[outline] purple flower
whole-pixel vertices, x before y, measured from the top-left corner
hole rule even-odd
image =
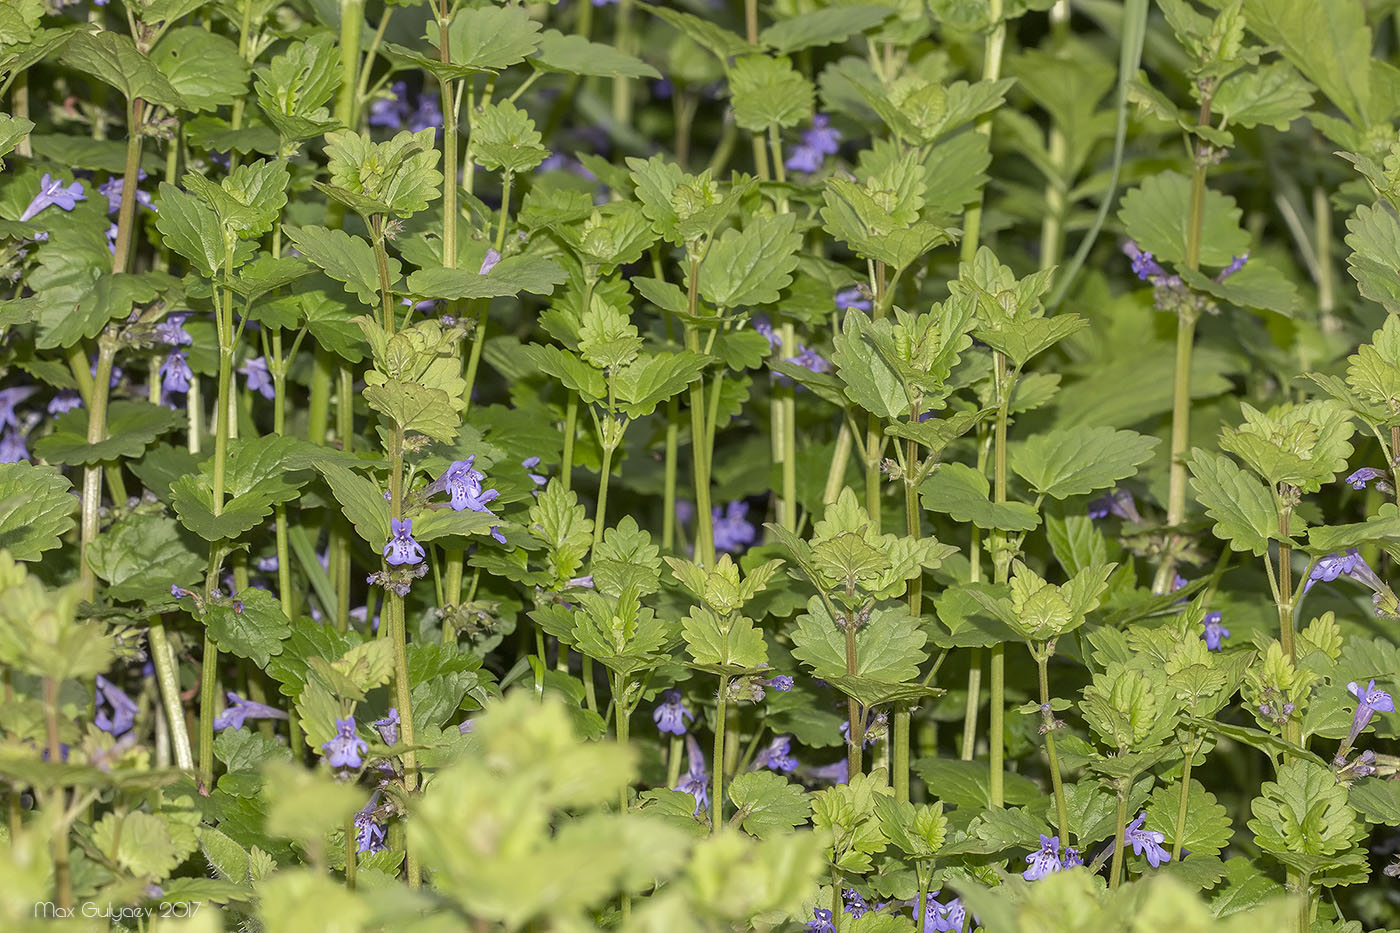
[[[368,750],[368,744],[358,736],[354,716],[336,720],[337,730],[336,736],[322,745],[330,767],[337,769],[360,769],[363,765],[362,755]]]
[[[1200,637],[1206,642],[1209,651],[1221,651],[1223,646],[1223,640],[1230,637],[1230,630],[1222,625],[1223,614],[1217,610],[1206,614],[1203,620],[1203,631]]]
[[[1063,868],[1069,868],[1083,866],[1084,862],[1078,849],[1066,846],[1061,858],[1061,864]]]
[[[694,815],[698,816],[708,805],[709,777],[703,753],[693,734],[686,734],[686,740],[689,769],[675,789],[692,795],[696,801]]]
[[[810,174],[820,170],[827,155],[837,154],[842,136],[840,131],[830,126],[829,116],[817,113],[813,118],[810,128],[802,132],[802,142],[793,149],[784,166],[790,170]]]
[[[62,389],[50,400],[47,406],[47,411],[52,415],[58,415],[82,406],[82,396],[74,389]]]
[[[13,463],[30,460],[25,437],[16,427],[0,433],[0,463]]]
[[[495,489],[484,489],[485,474],[473,467],[475,454],[462,461],[454,461],[438,479],[424,491],[430,496],[445,491],[449,492],[451,508],[455,511],[470,510],[489,514],[488,504],[500,495]]]
[[[809,771],[811,777],[818,781],[824,781],[839,785],[847,784],[849,780],[849,760],[844,757],[831,764],[814,768]]]
[[[857,285],[837,291],[835,295],[835,303],[838,310],[843,311],[853,308],[864,311],[871,311],[872,303],[866,291]]]
[[[824,163],[824,155],[814,148],[803,144],[793,148],[784,163],[787,170],[807,174],[813,174],[821,170]]]
[[[675,517],[678,523],[683,525],[689,523],[695,516],[695,504],[685,499],[677,499],[675,502]]]
[[[796,770],[799,763],[791,754],[791,738],[785,734],[774,738],[767,747],[755,757],[754,765],[756,769],[767,768],[780,773],[790,773]]]
[[[1109,493],[1090,501],[1088,508],[1089,517],[1095,521],[1111,515],[1133,523],[1141,523],[1142,519],[1131,493],[1123,489],[1115,489]]]
[[[178,313],[169,315],[155,326],[156,338],[162,342],[172,346],[190,346],[193,342],[192,336],[185,330],[184,325],[189,316],[189,313]]]
[[[432,128],[440,130],[443,124],[443,116],[436,95],[430,94],[419,94],[417,109],[408,117],[408,129],[413,132],[419,132],[425,129]]]
[[[790,692],[794,685],[794,679],[788,675],[778,675],[770,679],[763,681],[764,685],[772,688],[780,692]]]
[[[667,690],[663,695],[663,702],[657,705],[653,713],[653,718],[660,732],[683,736],[687,731],[685,719],[695,720],[694,714],[683,704],[681,690]]]
[[[769,319],[765,316],[760,315],[754,317],[751,321],[754,331],[765,337],[769,343],[770,351],[776,353],[782,347],[782,339],[774,330]]]
[[[287,713],[277,708],[243,698],[230,690],[226,695],[228,703],[223,713],[216,718],[213,725],[215,732],[231,728],[236,729],[242,728],[247,719],[288,719]]]
[[[1148,281],[1155,277],[1166,275],[1165,270],[1156,262],[1152,253],[1141,249],[1134,241],[1128,241],[1123,245],[1122,250],[1132,260],[1132,270],[1140,280]]]
[[[101,675],[97,675],[96,680],[97,694],[94,724],[114,737],[118,737],[132,729],[139,707],[129,696]]]
[[[108,199],[108,214],[113,214],[118,212],[120,208],[124,190],[124,177],[119,175],[111,178],[106,182],[98,187],[98,191]],[[135,196],[137,203],[147,208],[154,209],[152,197],[150,193],[138,189]],[[146,175],[145,170],[140,170],[138,180],[144,179]]]
[[[386,828],[373,817],[379,801],[379,792],[377,789],[363,808],[353,817],[356,830],[357,850],[361,853],[373,853],[387,849]]]
[[[954,898],[945,905],[933,900],[931,894],[925,908],[924,933],[944,933],[944,931],[955,931],[961,933],[965,922],[966,911],[959,898]]]
[[[1385,479],[1387,475],[1385,471],[1370,467],[1363,467],[1346,477],[1344,482],[1356,490],[1365,489],[1368,482]]]
[[[836,928],[833,923],[833,914],[829,909],[815,908],[813,912],[814,920],[808,921],[805,927],[806,933],[836,933]]]
[[[870,910],[863,898],[855,889],[847,888],[841,891],[844,907],[844,912],[856,918],[861,917]]]
[[[526,470],[527,475],[536,486],[543,486],[547,484],[547,478],[543,475],[531,472],[539,466],[541,459],[539,456],[533,456],[521,461],[521,466]]]
[[[386,745],[391,746],[395,745],[398,741],[401,722],[400,715],[397,708],[391,708],[384,718],[375,721],[371,724],[378,732]]]
[[[786,362],[794,364],[815,373],[825,373],[831,371],[831,366],[829,362],[813,349],[804,345],[800,346],[798,355],[787,359]]]
[[[32,386],[18,386],[0,390],[0,429],[7,427],[19,427],[19,419],[16,413],[17,405],[35,393],[37,389]]]
[[[1312,569],[1304,588],[1305,594],[1316,582],[1332,582],[1342,576],[1347,576],[1375,589],[1375,584],[1384,585],[1354,547],[1342,554],[1332,554],[1319,559]]]
[[[1171,859],[1171,854],[1160,845],[1165,841],[1165,834],[1144,829],[1145,811],[1129,824],[1125,831],[1124,839],[1125,843],[1131,845],[1136,855],[1145,855],[1150,865],[1155,868]]]
[[[275,388],[265,357],[258,356],[247,360],[239,368],[239,372],[245,376],[247,388],[252,391],[257,391],[265,398],[271,400],[275,398]]]
[[[486,253],[480,267],[479,274],[484,276],[489,274],[500,261],[502,257],[500,253],[494,248],[489,248]]]
[[[1395,712],[1393,697],[1387,692],[1376,689],[1375,679],[1371,679],[1363,692],[1356,681],[1348,683],[1347,690],[1358,699],[1352,726],[1343,747],[1350,748],[1356,739],[1367,726],[1376,712]]]
[[[161,381],[161,391],[163,396],[168,396],[174,393],[185,393],[189,391],[193,374],[188,364],[184,351],[176,349],[170,353],[159,369],[159,374]]]
[[[883,732],[888,722],[887,714],[883,711],[866,711],[865,716],[865,731],[863,737],[863,747],[868,748],[873,746]],[[851,741],[849,718],[841,724],[840,730],[844,740],[849,745]]]
[[[722,514],[719,506],[712,507],[714,546],[718,551],[736,553],[756,541],[756,528],[746,518],[749,506],[744,500],[729,502]]]
[[[392,84],[390,90],[392,97],[376,97],[369,107],[368,125],[396,129],[401,128],[410,111],[406,100],[407,88],[405,82],[399,81]]]
[[[53,178],[47,173],[43,173],[40,184],[40,190],[18,219],[22,222],[30,220],[50,205],[54,205],[66,212],[72,211],[78,201],[87,200],[81,182],[75,181],[66,187],[60,178]]]
[[[407,564],[418,564],[423,558],[425,553],[423,547],[412,536],[412,519],[391,519],[392,536],[386,543],[383,554],[388,563],[395,566]]]
[[[1030,881],[1035,881],[1049,874],[1060,871],[1063,867],[1060,857],[1060,841],[1058,836],[1048,836],[1041,834],[1041,847],[1035,852],[1026,856],[1025,860],[1030,867],[1023,871],[1023,879]]]
[[[1242,255],[1237,257],[1233,257],[1231,263],[1220,272],[1216,277],[1216,282],[1222,282],[1241,270],[1245,265],[1249,258],[1249,253],[1247,252]]]

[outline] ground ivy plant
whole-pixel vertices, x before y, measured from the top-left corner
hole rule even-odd
[[[0,5],[0,659],[0,913],[5,929],[308,930],[974,932],[1174,929],[1343,933],[1400,929],[1400,601],[1390,581],[1400,563],[1400,5],[1339,0],[10,0]]]

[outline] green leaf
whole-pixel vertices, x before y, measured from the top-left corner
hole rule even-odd
[[[441,155],[435,146],[435,130],[429,127],[417,132],[401,131],[387,141],[375,142],[368,136],[345,130],[325,134],[330,184],[315,182],[316,187],[365,217],[382,214],[405,218],[426,208],[428,203],[439,198],[443,177],[437,166]]]
[[[295,141],[317,137],[337,126],[326,105],[339,87],[341,75],[334,35],[324,32],[304,42],[290,44],[286,51],[273,57],[268,68],[257,73],[255,81],[259,106],[283,138]]]
[[[277,598],[264,589],[248,588],[238,593],[233,599],[210,604],[207,608],[204,621],[220,650],[253,660],[259,667],[266,667],[271,657],[282,652],[284,642],[291,633],[291,624],[283,613]]]
[[[149,444],[163,433],[185,424],[184,413],[143,402],[119,400],[108,405],[107,439],[94,443],[87,441],[88,412],[84,409],[76,409],[60,416],[55,423],[55,430],[35,443],[35,454],[46,461],[72,466],[84,466],[117,460],[138,458]]]
[[[90,546],[88,563],[99,577],[108,584],[105,593],[114,600],[141,601],[154,604],[169,600],[172,584],[193,589],[200,581],[208,558],[194,552],[173,519],[162,515],[129,514],[114,523]]]
[[[310,476],[306,471],[311,464],[293,459],[303,448],[303,442],[278,435],[231,441],[226,462],[223,507],[216,515],[213,497],[213,459],[203,461],[198,474],[187,475],[172,483],[172,502],[183,524],[209,542],[237,538],[266,519],[275,505],[295,498]]]
[[[1192,857],[1218,855],[1229,843],[1233,833],[1232,825],[1225,807],[1196,780],[1192,780],[1187,801],[1187,818],[1180,841],[1183,848],[1191,853]],[[1147,818],[1146,825],[1166,835],[1166,845],[1176,845],[1176,824],[1182,784],[1178,781],[1156,789],[1146,807]]]
[[[579,35],[565,35],[553,29],[540,33],[538,53],[530,59],[530,64],[540,71],[609,78],[639,78],[661,79],[661,74],[643,61],[620,51],[612,45],[592,42]]]
[[[1236,455],[1271,485],[1285,484],[1296,486],[1304,493],[1317,492],[1345,468],[1353,449],[1349,441],[1354,429],[1352,420],[1341,404],[1329,399],[1296,404],[1286,403],[1262,412],[1241,401],[1244,422],[1237,428],[1227,426],[1221,430],[1219,444],[1222,449]]]
[[[946,463],[938,466],[934,473],[919,486],[921,501],[927,510],[951,515],[955,521],[972,523],[983,529],[996,529],[1008,531],[1028,531],[1038,527],[1040,520],[1038,513],[1027,504],[1016,502],[994,504],[989,500],[990,484],[984,475],[970,467],[959,463]]]
[[[75,526],[72,514],[77,508],[77,499],[71,494],[72,484],[54,466],[36,465],[23,461],[0,464],[0,550],[7,550],[14,559],[24,561],[39,561],[43,552],[60,546],[62,537]]]
[[[3,157],[11,152],[30,132],[35,127],[31,121],[5,113],[0,115],[0,168],[4,168]]]
[[[796,253],[802,242],[801,234],[795,231],[796,214],[786,214],[753,217],[743,231],[728,230],[711,245],[699,272],[698,286],[701,296],[716,307],[725,310],[762,305],[778,300],[780,291],[792,282],[791,273],[797,263]]]
[[[1251,259],[1245,267],[1222,282],[1197,271],[1184,268],[1180,270],[1183,280],[1194,289],[1239,307],[1269,310],[1288,316],[1294,313],[1299,302],[1297,289],[1289,279],[1262,259]]]
[[[224,265],[224,243],[217,216],[212,209],[195,197],[166,182],[161,182],[158,189],[156,226],[162,236],[164,244],[191,263],[206,278],[212,278]]]
[[[173,111],[186,108],[186,102],[162,72],[145,56],[140,53],[131,39],[117,31],[77,31],[67,43],[60,59],[63,64],[84,72],[116,88],[128,102],[138,98]]]
[[[473,120],[470,144],[472,155],[485,169],[514,174],[527,172],[539,165],[550,154],[541,144],[542,138],[529,115],[506,100],[479,109]]]
[[[187,830],[182,832],[171,824],[175,822],[159,815],[137,810],[122,815],[108,813],[92,827],[92,843],[115,863],[139,879],[165,879],[196,846],[194,833]]]
[[[1128,233],[1143,250],[1152,252],[1159,262],[1184,263],[1187,253],[1188,225],[1190,212],[1191,180],[1175,171],[1166,171],[1145,179],[1140,187],[1131,190],[1124,195],[1119,216]],[[1232,198],[1207,189],[1205,195],[1200,242],[1200,264],[1210,267],[1224,267],[1249,250],[1249,236],[1240,226],[1241,212]]]
[[[671,353],[643,354],[636,360],[614,373],[614,388],[622,404],[618,407],[631,418],[640,418],[651,414],[659,404],[673,397],[702,376],[710,361],[709,357],[687,350]]]
[[[362,394],[371,408],[384,414],[404,431],[420,433],[447,444],[455,439],[460,423],[460,417],[455,409],[453,398],[439,389],[395,379],[381,385],[365,387]]]
[[[451,64],[472,71],[499,71],[518,63],[534,53],[541,41],[540,33],[541,27],[522,6],[488,6],[458,9],[449,27],[449,47]],[[428,29],[428,37],[436,49],[438,38],[435,29]]]
[[[857,667],[855,676],[847,676],[845,636],[828,614],[820,600],[814,597],[791,634],[794,657],[811,667],[815,675],[867,705],[883,702],[886,687],[909,683],[918,679],[920,666],[928,656],[922,649],[927,636],[903,608],[875,609],[868,622],[856,631]]]
[[[811,805],[801,787],[789,783],[787,779],[771,771],[752,771],[737,776],[728,787],[728,796],[736,809],[732,821],[739,824],[747,832],[759,838],[792,832],[794,828],[807,822],[811,812]]]
[[[1192,486],[1198,500],[1215,523],[1214,535],[1229,542],[1233,549],[1262,555],[1267,551],[1269,539],[1276,532],[1278,525],[1273,498],[1266,486],[1241,468],[1225,455],[1194,447],[1188,462],[1192,475]]]
[[[846,393],[855,404],[885,421],[898,421],[908,415],[911,404],[908,391],[893,365],[879,350],[872,335],[873,325],[864,313],[856,309],[848,309],[840,333],[833,335],[832,362],[845,385]]]
[[[552,295],[556,286],[566,282],[566,275],[562,267],[551,258],[521,255],[503,258],[485,276],[469,269],[425,268],[413,273],[408,280],[408,288],[415,295],[449,300],[512,297],[522,292],[539,295]]]
[[[739,58],[729,70],[729,84],[735,121],[741,128],[761,134],[772,127],[791,127],[810,117],[813,109],[814,87],[784,58],[775,58],[765,55],[752,55]]]
[[[1254,818],[1247,822],[1258,846],[1291,865],[1308,866],[1308,860],[1299,856],[1334,856],[1353,848],[1358,837],[1364,832],[1348,802],[1347,789],[1340,784],[1330,769],[1306,760],[1285,761],[1279,770],[1277,781],[1263,784],[1260,795],[1253,800],[1251,808]]]
[[[381,552],[388,538],[390,513],[389,503],[384,499],[382,490],[373,482],[338,464],[324,463],[316,465],[331,487],[332,493],[345,515],[354,525],[361,538],[367,541],[376,553]]]
[[[742,55],[761,51],[758,47],[747,42],[739,36],[707,20],[692,14],[662,6],[639,2],[638,6],[667,22],[699,45],[707,49],[723,61]]]
[[[1311,0],[1245,0],[1244,13],[1248,28],[1269,44],[1279,46],[1285,57],[1326,95],[1355,125],[1366,126],[1371,103],[1370,70],[1363,64],[1371,61],[1371,31],[1367,26],[1363,8],[1350,4],[1324,4]]]
[[[1073,427],[1035,435],[1010,448],[1010,467],[1029,483],[1036,492],[1058,500],[1112,486],[1119,481],[1135,475],[1139,466],[1152,458],[1159,439],[1127,431],[1117,431],[1108,427]]]
[[[696,606],[682,622],[682,632],[689,653],[695,664],[716,672],[733,673],[763,668],[767,663],[767,650],[762,631],[756,628],[752,620],[741,616],[722,618],[708,607]]]
[[[284,224],[283,229],[298,251],[332,278],[344,284],[364,305],[376,307],[380,304],[377,266],[373,247],[363,239],[338,230],[317,226],[296,227]],[[401,267],[396,259],[388,257],[390,288],[399,280]]]
[[[217,110],[219,106],[232,104],[246,93],[249,67],[233,41],[199,26],[184,26],[169,31],[151,51],[150,59],[167,79],[175,92],[183,98],[187,109],[197,112]]]
[[[1214,110],[1229,124],[1245,127],[1268,125],[1279,131],[1286,131],[1291,123],[1303,114],[1312,102],[1313,86],[1288,64],[1280,61],[1240,71],[1226,79],[1217,90],[1212,102]]]
[[[1347,221],[1346,244],[1352,251],[1348,258],[1348,267],[1363,296],[1380,304],[1393,314],[1400,313],[1400,283],[1394,274],[1394,269],[1400,266],[1400,222],[1391,206],[1383,201],[1373,205],[1361,204]]]
[[[1353,782],[1348,788],[1348,800],[1351,806],[1369,823],[1393,826],[1400,825],[1400,782],[1376,778],[1368,778]]]
[[[982,761],[963,761],[954,759],[929,757],[916,760],[914,769],[943,803],[980,809],[990,807],[990,777],[988,765]],[[1044,799],[1035,783],[1022,775],[1007,771],[1003,776],[1004,801],[1010,805],[1024,805]]]
[[[882,23],[891,15],[891,9],[880,6],[840,6],[818,9],[800,13],[790,18],[781,20],[762,30],[759,35],[760,40],[784,55],[803,49],[818,47],[843,42],[850,37]]]

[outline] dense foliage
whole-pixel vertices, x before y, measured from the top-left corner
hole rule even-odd
[[[563,0],[4,0],[0,9],[0,356],[0,836],[0,923],[9,931],[71,924],[137,930],[813,931],[1370,930],[1400,927],[1400,602],[1386,579],[1400,562],[1400,14],[1389,0]]]

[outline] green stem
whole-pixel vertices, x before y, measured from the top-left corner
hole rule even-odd
[[[1189,792],[1194,756],[1198,753],[1203,740],[1197,740],[1191,748],[1183,749],[1185,753],[1178,802],[1178,808],[1172,846],[1171,856],[1174,862],[1180,861],[1188,811]]]
[[[696,531],[695,556],[698,563],[707,569],[714,565],[713,520],[710,493],[710,476],[705,439],[705,400],[704,379],[694,380],[689,389],[692,442],[693,478],[696,507]],[[698,307],[698,259],[692,258],[690,262],[689,291],[689,307],[692,318]],[[685,329],[687,348],[695,352],[700,351],[698,334],[694,326],[687,323]]]
[[[607,498],[614,448],[610,445],[604,442],[601,470],[598,483],[598,489],[594,523],[593,548],[595,553],[602,542],[606,525],[606,510]]]
[[[844,419],[839,429],[823,493],[823,504],[830,504],[836,501],[845,485],[845,476],[854,442],[854,438],[848,423]]]
[[[1057,814],[1059,837],[1063,844],[1068,847],[1071,833],[1065,795],[1054,739],[1055,723],[1053,712],[1050,707],[1050,701],[1048,681],[1048,667],[1049,647],[1044,645],[1038,650],[1032,649],[1038,668],[1042,722]]]
[[[725,747],[727,716],[727,704],[730,679],[728,675],[720,675],[712,763],[711,832],[717,834],[723,822],[724,806],[723,802]]]
[[[967,685],[967,692],[960,755],[961,760],[972,761],[975,753],[976,733],[980,709],[980,693],[982,677],[982,662],[983,648],[974,646],[969,653],[969,667]]]
[[[675,512],[678,465],[679,421],[679,407],[677,397],[672,397],[667,403],[665,444],[663,504],[662,551],[669,552],[674,549],[676,538],[676,523]]]
[[[341,17],[339,43],[341,54],[341,81],[335,108],[335,118],[350,130],[358,127],[358,111],[360,102],[356,93],[360,71],[360,49],[364,22],[365,0],[339,0],[340,13]]]
[[[860,705],[854,697],[848,697],[848,781],[863,771],[864,721],[864,713]],[[847,618],[843,624],[845,638],[846,668],[848,676],[854,677],[858,670],[858,662],[856,636],[853,619]]]
[[[157,616],[152,619],[148,632],[148,638],[151,658],[155,671],[158,686],[169,727],[171,742],[177,766],[182,771],[191,772],[195,769],[180,691],[176,662],[168,640],[163,619]]]
[[[487,326],[487,315],[489,300],[477,299],[468,304],[475,312],[472,341],[466,368],[465,378],[463,420],[470,409],[472,402],[471,398],[480,364]]]
[[[566,401],[562,459],[560,471],[560,481],[565,491],[570,491],[573,468],[575,442],[579,405],[578,397],[571,391]]]
[[[632,122],[632,98],[630,81],[625,77],[614,77],[612,89],[612,113],[615,124],[620,127],[628,127]],[[633,0],[619,0],[616,9],[614,48],[625,54],[631,54],[632,42],[631,19]]]
[[[90,465],[84,469],[81,511],[80,554],[80,587],[85,599],[92,599],[95,593],[96,577],[88,561],[89,550],[96,541],[100,530],[100,517],[102,469],[100,465]],[[112,368],[116,350],[115,340],[105,330],[98,342],[97,371],[93,382],[90,400],[87,439],[89,444],[97,444],[106,438],[106,420]]]
[[[1127,824],[1128,792],[1126,788],[1120,788],[1118,792],[1114,841],[1114,847],[1110,871],[1110,890],[1116,890],[1119,884],[1124,854],[1125,837],[1125,829]]]
[[[346,821],[344,828],[345,871],[344,875],[346,888],[350,891],[356,890],[357,870],[357,829],[353,813]]]
[[[1004,729],[1005,699],[1005,643],[997,643],[990,648],[989,768],[989,792],[992,806],[1000,808],[1004,802],[1004,766],[1005,752]],[[995,426],[993,454],[994,503],[1006,503],[1007,471],[1007,427],[1012,381],[1008,374],[1006,357],[998,352],[995,358],[995,373],[998,408]],[[1009,575],[1010,557],[1005,552],[1008,545],[1004,531],[993,531],[994,580],[998,584],[1006,584]]]
[[[1004,15],[1003,0],[987,0],[987,15],[991,26],[984,41],[983,80],[996,82],[1000,77],[1007,30]],[[979,190],[977,200],[965,213],[961,257],[962,262],[971,262],[979,246],[980,228],[983,209],[984,192]],[[978,122],[976,131],[991,137],[993,123],[990,114]]]
[[[69,853],[69,821],[62,812],[66,809],[66,794],[62,787],[56,787],[46,797],[46,803],[51,807],[56,800],[52,840],[52,848],[57,906],[65,910],[71,910],[73,900]],[[52,678],[45,677],[42,685],[44,713],[49,760],[55,768],[63,761],[59,729],[59,705],[60,683]]]

